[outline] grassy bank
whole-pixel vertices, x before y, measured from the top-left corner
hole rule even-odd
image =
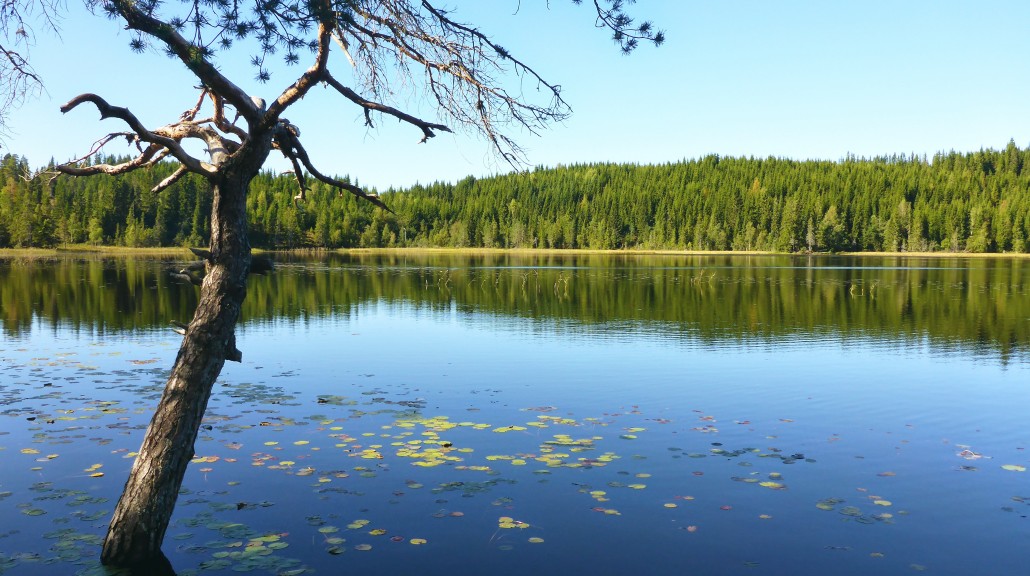
[[[479,248],[441,248],[425,247],[423,248],[366,248],[340,249],[328,251],[314,251],[310,253],[329,252],[343,254],[453,254],[457,255],[504,254],[541,254],[554,255],[558,254],[581,255],[586,254],[688,256],[763,256],[830,257],[834,256],[867,257],[938,258],[1011,258],[1026,259],[1030,258],[1030,253],[979,253],[957,252],[852,252],[830,253],[826,252],[804,253],[796,253],[765,251],[723,251],[677,250],[623,249],[609,250],[579,249]]]
[[[794,253],[763,251],[718,251],[625,249],[609,250],[575,249],[485,248],[452,248],[419,247],[415,248],[359,248],[330,250],[320,249],[305,249],[285,251],[270,251],[255,249],[254,253],[308,254],[313,255],[333,253],[340,254],[439,254],[472,255],[510,254],[582,255],[586,254],[688,256],[808,256],[819,257],[838,256],[861,257],[942,258],[1006,258],[1029,259],[1030,254],[1024,253],[915,252],[884,252]],[[69,245],[50,249],[31,248],[23,249],[12,248],[0,249],[0,258],[40,258],[73,255],[167,257],[196,258],[186,247],[138,248],[114,246]]]

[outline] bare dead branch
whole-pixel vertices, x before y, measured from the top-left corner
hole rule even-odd
[[[224,114],[224,99],[220,96],[210,91],[210,96],[214,110],[212,119],[215,126],[224,132],[233,134],[240,138],[241,143],[249,137],[246,131],[227,121]]]
[[[353,13],[355,17],[341,24],[348,35],[358,39],[359,72],[365,74],[364,84],[373,99],[380,100],[391,95],[387,87],[391,80],[383,71],[392,69],[406,78],[422,85],[441,113],[453,121],[447,124],[462,126],[481,133],[507,162],[517,168],[525,161],[522,151],[503,130],[514,125],[534,135],[550,123],[565,119],[572,111],[561,95],[561,87],[546,81],[536,70],[516,58],[475,28],[455,21],[445,11],[424,0],[419,3],[399,0],[373,3],[357,2]],[[531,101],[520,87],[506,87],[512,74],[520,79],[531,81],[542,95],[542,103]]]
[[[101,119],[114,118],[120,119],[128,125],[140,140],[157,146],[148,147],[148,151],[154,148],[152,154],[157,152],[158,146],[166,149],[184,166],[191,171],[211,178],[216,173],[214,167],[198,160],[187,153],[176,139],[146,129],[142,124],[127,108],[112,106],[99,96],[92,94],[83,94],[73,99],[61,107],[62,113],[66,113],[85,102],[94,103],[101,115]],[[77,171],[66,171],[66,173],[79,175],[100,173],[104,170],[95,170],[87,172],[81,172]],[[178,124],[171,126],[184,127],[188,124]],[[64,166],[58,168],[65,171]]]
[[[301,166],[295,153],[290,149],[284,149],[280,147],[280,150],[286,158],[290,160],[293,167],[292,173],[293,173],[299,187],[299,192],[293,199],[302,201],[306,199],[307,183]]]
[[[180,165],[175,171],[152,188],[150,192],[157,193],[166,189],[178,181],[190,171],[184,166]]]
[[[4,127],[7,119],[12,110],[30,98],[36,97],[44,91],[43,79],[37,74],[29,62],[30,50],[35,43],[35,26],[53,32],[58,32],[57,13],[63,5],[57,0],[3,0],[0,4],[0,36],[3,40],[0,44],[0,130]]]
[[[125,138],[131,144],[134,140],[135,134],[128,132],[122,132],[118,133],[111,133],[101,138],[94,142],[89,152],[83,156],[67,162],[67,164],[80,163],[95,155],[107,144],[113,140],[120,137]],[[142,149],[137,148],[142,154]]]
[[[333,38],[341,49],[352,67],[356,67],[357,65],[350,52],[349,44],[345,37],[343,29],[338,26],[333,35]]]
[[[190,247],[189,250],[196,256],[206,261],[213,261],[211,250]]]
[[[369,194],[357,186],[322,174],[311,162],[307,153],[296,136],[283,125],[276,132],[276,138],[280,149],[289,157],[298,159],[312,176],[325,183],[348,192],[357,197],[366,200],[383,209],[393,213],[391,209],[382,202],[376,194]]]
[[[158,163],[168,157],[169,151],[166,149],[161,149],[158,153],[153,156],[146,165],[148,167],[152,166]]]
[[[140,155],[128,161],[116,164],[98,164],[79,166],[84,160],[96,153],[94,151],[78,160],[56,166],[56,170],[62,173],[75,176],[81,176],[99,174],[115,175],[129,172],[149,165],[152,158],[158,154],[160,148],[157,144],[151,144]]]
[[[27,83],[34,83],[42,86],[42,80],[33,70],[26,59],[19,53],[13,50],[8,49],[4,46],[0,44],[0,53],[2,53],[5,61],[0,67],[0,69],[8,69],[12,73],[23,76]]]
[[[191,271],[183,267],[180,271],[171,273],[170,276],[178,280],[192,284],[196,286],[201,286],[203,283],[203,279],[198,276]]]
[[[371,120],[367,112],[374,110],[394,117],[401,121],[411,124],[421,129],[424,137],[418,142],[423,143],[435,136],[434,130],[451,132],[450,128],[445,125],[426,121],[401,111],[393,107],[368,100],[362,97],[353,90],[343,85],[333,77],[327,70],[322,76],[321,80],[334,88],[343,96],[364,109],[366,113],[366,125],[371,126]]]
[[[569,105],[560,97],[561,87],[547,81],[531,67],[515,57],[505,49],[494,42],[487,36],[475,28],[455,22],[446,16],[443,11],[433,6],[428,1],[423,0],[422,5],[446,27],[461,31],[470,37],[492,48],[499,58],[509,61],[515,65],[516,69],[531,76],[541,85],[547,88],[556,98],[558,103],[567,109]]]
[[[242,362],[242,351],[239,350],[236,345],[236,339],[234,331],[230,336],[229,342],[228,342],[225,354],[225,358],[227,361]]]
[[[184,112],[180,117],[180,121],[191,121],[195,120],[196,116],[199,112],[208,93],[207,89],[201,88],[201,92],[197,102],[194,107]]]
[[[171,325],[173,331],[178,334],[184,336],[187,334],[188,325],[184,323],[177,321],[173,320],[168,323]]]

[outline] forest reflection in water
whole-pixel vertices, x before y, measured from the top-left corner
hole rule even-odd
[[[530,320],[518,326],[532,330],[552,330],[554,326],[603,338],[630,331],[694,343],[721,345],[797,343],[812,337],[875,340],[887,345],[924,344],[940,351],[959,350],[1004,361],[1025,357],[1030,336],[1029,260],[1018,259],[866,257],[512,253],[460,254],[450,253],[396,252],[309,256],[277,255],[274,273],[251,276],[242,325],[300,320],[348,313],[370,303],[476,313],[475,322],[485,316]],[[36,320],[57,327],[95,332],[164,329],[172,321],[188,321],[197,300],[196,289],[169,276],[190,258],[78,257],[0,260],[0,300],[5,338],[16,338]]]

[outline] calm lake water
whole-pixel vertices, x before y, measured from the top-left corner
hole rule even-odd
[[[164,548],[179,574],[559,574],[866,575],[870,574],[1013,575],[1030,574],[1030,260],[991,259],[492,255],[362,255],[279,260],[275,273],[252,278],[238,340],[245,362],[225,365]],[[99,543],[179,343],[167,322],[190,319],[196,291],[168,277],[182,262],[156,259],[80,259],[0,260],[0,575],[99,574]]]

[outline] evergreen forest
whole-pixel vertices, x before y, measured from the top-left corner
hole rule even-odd
[[[298,190],[294,176],[264,173],[254,180],[248,197],[251,241],[257,247],[269,249],[385,247],[447,247],[773,251],[782,252],[1027,252],[1030,227],[1030,151],[1011,142],[1002,150],[939,153],[931,158],[905,155],[825,161],[707,156],[701,159],[656,165],[592,164],[557,167],[378,192],[393,214],[315,182],[302,203],[293,199]],[[26,158],[8,154],[0,161],[0,247],[49,247],[78,244],[142,247],[206,245],[212,197],[204,181],[190,176],[157,193],[151,189],[175,170],[170,163],[118,176],[25,178],[31,171]]]

